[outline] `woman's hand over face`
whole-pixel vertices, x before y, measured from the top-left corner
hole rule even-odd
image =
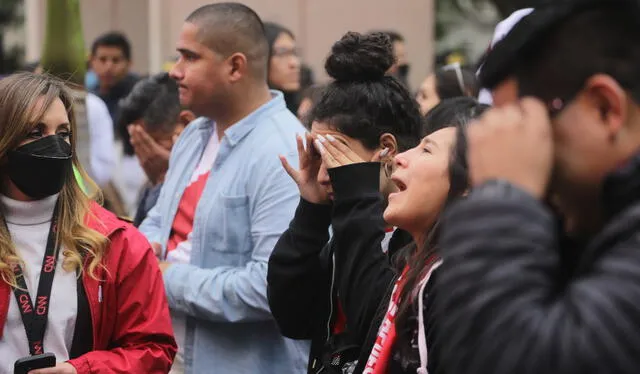
[[[388,149],[386,148],[376,153],[371,160],[365,160],[348,146],[330,135],[322,136],[323,135],[318,135],[314,143],[328,169],[354,164],[358,163],[373,162],[379,162],[388,154]]]
[[[329,204],[329,200],[327,191],[318,181],[318,174],[322,163],[322,159],[313,144],[313,138],[311,134],[307,133],[304,141],[301,136],[297,136],[297,144],[299,159],[299,170],[295,170],[288,162],[284,156],[280,156],[281,163],[286,171],[296,183],[298,185],[301,197],[307,201],[316,204]]]

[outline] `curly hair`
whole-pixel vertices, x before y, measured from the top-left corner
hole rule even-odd
[[[395,61],[392,44],[389,36],[383,33],[373,33],[365,35],[353,32],[349,32],[333,45],[331,54],[326,61],[325,70],[334,80],[323,90],[322,95],[310,114],[309,123],[315,121],[327,123],[338,131],[361,142],[369,149],[375,149],[379,143],[380,136],[385,133],[393,134],[397,139],[399,150],[403,151],[412,147],[419,142],[422,120],[417,103],[405,86],[396,79],[386,74]]]

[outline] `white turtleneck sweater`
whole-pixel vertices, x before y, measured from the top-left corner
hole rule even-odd
[[[58,195],[37,201],[27,202],[13,200],[0,194],[0,207],[8,225],[12,240],[17,252],[25,264],[24,273],[27,286],[32,300],[36,300],[37,290],[52,217]],[[58,362],[63,362],[69,359],[77,315],[77,280],[75,271],[67,272],[62,267],[63,259],[62,250],[60,250],[51,293],[47,325],[43,344],[45,352],[55,353]],[[0,374],[11,374],[16,360],[30,355],[26,333],[16,299],[12,291],[7,319],[4,328],[4,334],[0,341]]]

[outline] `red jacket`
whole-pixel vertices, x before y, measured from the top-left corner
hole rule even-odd
[[[98,271],[99,281],[92,279],[85,270],[82,278],[89,305],[93,329],[93,351],[69,361],[76,369],[79,374],[128,373],[168,373],[177,350],[177,345],[173,336],[171,321],[162,276],[152,249],[145,237],[132,226],[116,218],[113,214],[94,204],[92,211],[94,216],[87,220],[88,226],[109,238],[110,244],[104,258],[104,263],[108,271]],[[6,321],[12,289],[4,282],[0,281],[0,339]]]

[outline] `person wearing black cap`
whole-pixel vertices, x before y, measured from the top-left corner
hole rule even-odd
[[[540,6],[527,16],[490,52],[479,79],[493,92],[494,108],[468,130],[470,175],[472,188],[468,195],[446,213],[441,226],[442,267],[436,283],[436,358],[444,374],[568,373],[637,373],[640,367],[640,153],[640,3],[636,0],[571,0]]]

